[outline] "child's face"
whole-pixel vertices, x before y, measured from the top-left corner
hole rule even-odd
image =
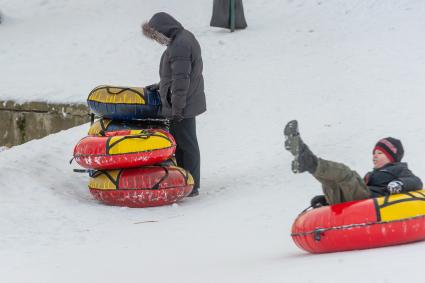
[[[379,150],[375,150],[373,154],[373,160],[374,168],[377,169],[382,167],[387,164],[391,162],[388,158],[383,152]]]

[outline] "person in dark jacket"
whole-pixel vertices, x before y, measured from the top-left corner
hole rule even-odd
[[[406,163],[400,162],[404,154],[404,150],[401,141],[395,138],[389,137],[379,140],[374,147],[372,152],[374,168],[362,179],[357,172],[354,171],[344,164],[326,160],[316,157],[302,140],[299,133],[297,120],[293,120],[288,123],[284,129],[285,141],[285,148],[294,155],[294,159],[292,163],[292,171],[295,173],[310,172],[322,185],[324,195],[315,196],[311,201],[311,206],[314,207],[331,204],[331,205],[344,202],[376,197],[422,189],[422,181],[409,170]]]
[[[212,17],[210,22],[210,26],[217,27],[227,28],[233,31],[236,29],[246,29],[247,25],[245,18],[242,0],[213,0],[213,12]]]
[[[194,188],[190,196],[195,196],[199,194],[200,180],[200,154],[196,132],[196,121],[195,117],[206,111],[206,102],[204,90],[204,82],[202,73],[203,69],[203,63],[201,53],[201,47],[193,34],[187,30],[175,19],[171,15],[161,12],[153,15],[151,19],[142,26],[144,35],[167,47],[162,55],[159,68],[160,83],[147,87],[151,89],[157,89],[160,93],[162,105],[162,115],[171,119],[170,131],[176,140],[177,145],[176,154],[177,165],[186,169],[193,175],[195,182]]]

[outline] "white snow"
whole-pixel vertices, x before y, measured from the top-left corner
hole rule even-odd
[[[416,174],[425,179],[423,115],[423,75],[425,71],[425,41],[423,36],[425,1],[417,1],[257,0],[244,1],[248,29],[234,33],[209,27],[212,0],[167,0],[90,0],[41,0],[37,1],[1,0],[0,5],[4,19],[0,26],[0,100],[14,99],[20,102],[35,100],[54,102],[84,102],[90,90],[100,84],[142,86],[158,81],[158,64],[163,47],[141,36],[140,24],[158,10],[169,12],[197,36],[202,46],[208,111],[197,119],[202,158],[201,196],[171,206],[142,209],[134,209],[106,206],[94,200],[87,190],[88,176],[71,172],[76,164],[69,165],[74,145],[86,134],[88,124],[2,151],[0,155],[0,273],[2,282],[354,282],[422,282],[424,242],[385,248],[319,255],[310,255],[298,249],[289,236],[292,222],[313,196],[321,193],[320,186],[309,174],[293,175],[290,170],[291,156],[283,148],[282,130],[285,122],[298,118],[302,137],[319,156],[343,162],[362,174],[371,169],[371,149],[378,139],[387,136],[400,137],[405,147],[405,160]]]

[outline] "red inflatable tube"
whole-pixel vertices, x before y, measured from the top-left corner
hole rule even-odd
[[[74,149],[74,157],[77,163],[83,167],[88,169],[105,170],[120,168],[124,168],[135,167],[160,163],[170,158],[175,153],[176,144],[174,139],[171,134],[163,130],[155,129],[148,129],[148,130],[112,132],[105,136],[88,136],[80,140]]]
[[[92,175],[89,184],[89,188],[92,195],[97,199],[107,204],[112,205],[132,207],[147,207],[171,204],[183,198],[192,192],[194,182],[192,176],[187,171],[182,168],[174,166],[148,166],[144,167],[105,171],[98,171]]]
[[[296,245],[302,249],[311,253],[321,253],[364,249],[395,245],[418,241],[425,239],[425,192],[421,190],[397,195],[344,203],[315,209],[302,213],[294,222],[291,235]]]

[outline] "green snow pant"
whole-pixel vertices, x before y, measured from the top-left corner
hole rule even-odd
[[[317,168],[313,175],[322,185],[322,189],[329,204],[331,205],[344,202],[365,199],[370,198],[371,195],[364,181],[359,175],[358,173],[352,170],[347,166],[343,164],[322,159],[319,158]]]

